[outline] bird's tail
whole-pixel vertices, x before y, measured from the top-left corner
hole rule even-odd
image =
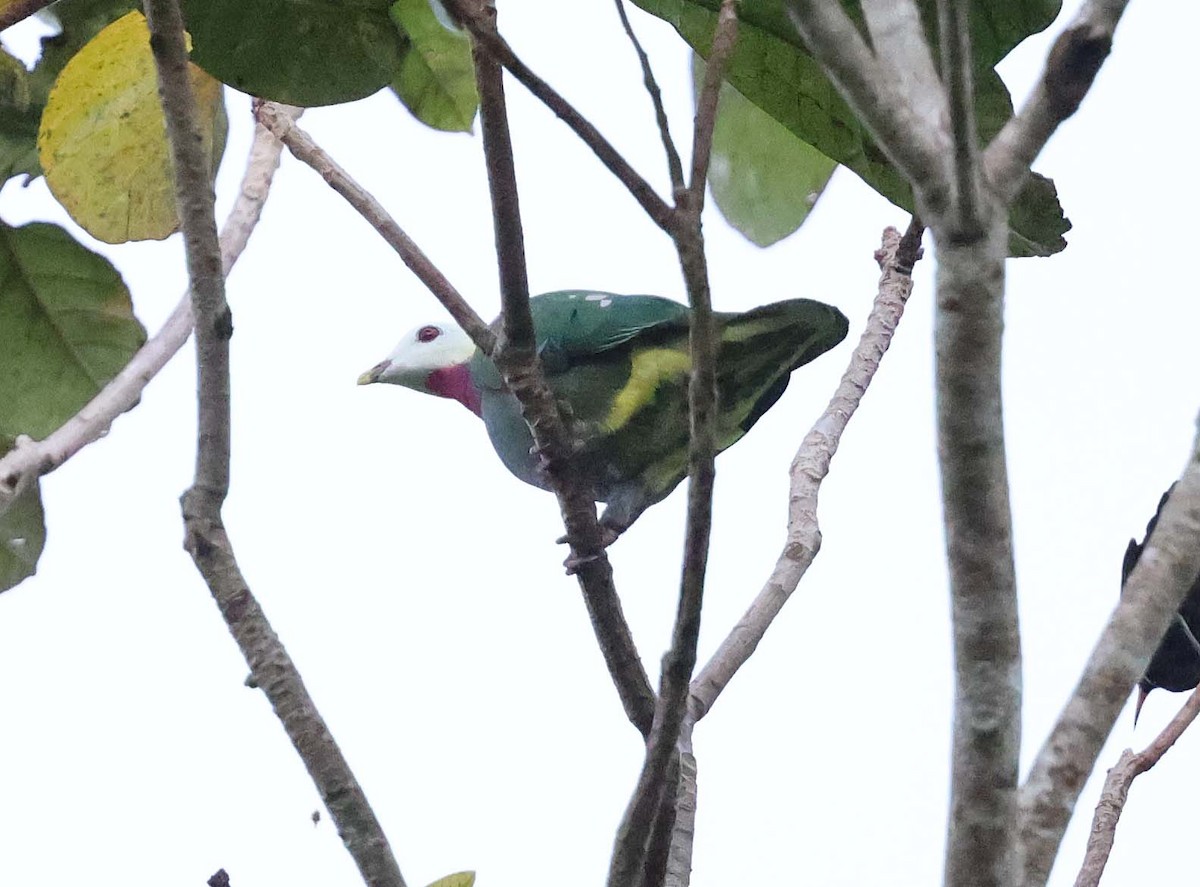
[[[817,301],[798,299],[764,305],[744,313],[721,316],[717,385],[722,414],[734,420],[735,427],[727,428],[728,433],[740,437],[777,401],[787,386],[790,373],[840,343],[848,333],[848,320],[837,308]]]

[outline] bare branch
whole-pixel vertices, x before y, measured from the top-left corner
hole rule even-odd
[[[937,72],[915,0],[862,0],[861,6],[876,56],[916,115],[931,129],[946,131],[948,114],[946,93]]]
[[[643,73],[644,84],[654,107],[657,124],[667,158],[669,175],[673,191],[678,191],[685,188],[680,158],[672,137],[660,89],[653,73],[649,58],[637,37],[628,18],[624,0],[614,0],[622,25],[638,57]]]
[[[606,168],[622,183],[651,219],[665,231],[669,231],[672,223],[672,209],[645,180],[583,115],[521,61],[503,38],[496,31],[485,28],[463,7],[471,0],[446,0],[446,6],[468,29],[479,46],[495,59],[557,116],[566,123],[591,150]]]
[[[487,2],[476,2],[466,11],[460,3],[457,10],[477,38],[473,46],[487,168],[491,192],[501,284],[503,334],[493,356],[508,389],[518,400],[558,500],[571,549],[570,563],[579,580],[599,644],[629,719],[645,737],[650,731],[654,708],[654,695],[620,607],[595,510],[593,493],[581,485],[571,468],[572,436],[544,379],[534,340],[511,142],[508,131],[501,66],[480,44],[495,38],[495,9]]]
[[[678,744],[679,774],[674,802],[675,814],[663,887],[687,887],[690,882],[691,865],[695,831],[695,821],[698,797],[697,782],[697,765],[692,746],[693,723],[690,717],[685,717]]]
[[[233,325],[225,298],[221,254],[213,212],[214,202],[209,165],[197,125],[182,18],[176,0],[146,0],[146,13],[173,162],[176,198],[183,231],[196,332],[199,405],[198,448],[194,483],[182,498],[186,544],[250,666],[255,684],[262,687],[310,772],[366,882],[373,887],[405,887],[386,839],[362,792],[311,702],[296,670],[244,582],[222,524],[221,507],[228,491],[230,446],[229,345]]]
[[[1010,203],[1020,190],[1029,172],[1032,163],[1058,126],[1076,111],[1111,49],[1113,34],[1129,0],[1087,0],[1072,23],[1060,34],[1051,50],[1041,79],[1021,109],[996,136],[984,153],[984,168],[991,187],[1005,203]]]
[[[953,150],[954,197],[952,215],[956,238],[980,237],[983,231],[979,149],[976,122],[970,28],[968,20],[970,5],[962,0],[938,0],[937,4],[943,74],[943,79],[947,86]]]
[[[703,205],[708,170],[711,157],[712,140],[722,79],[737,38],[738,0],[723,0],[715,29],[712,50],[705,66],[704,79],[697,103],[693,140],[691,179],[688,186],[691,193],[691,200],[699,210]]]
[[[495,334],[442,273],[372,195],[364,189],[301,129],[280,110],[284,107],[274,103],[258,101],[255,105],[255,114],[260,123],[272,131],[289,149],[293,155],[316,171],[333,189],[347,200],[395,251],[406,265],[447,310],[458,324],[484,353],[491,354],[495,346]]]
[[[939,121],[928,120],[908,102],[904,88],[874,56],[840,4],[814,0],[788,0],[787,6],[793,22],[810,50],[854,112],[898,170],[917,188],[921,209],[933,218],[944,212],[950,203],[949,169],[945,161],[950,148],[950,136]]]
[[[1136,777],[1152,768],[1173,745],[1200,713],[1200,689],[1196,689],[1190,696],[1172,720],[1146,749],[1136,754],[1127,748],[1121,755],[1116,765],[1109,770],[1094,816],[1092,828],[1080,872],[1074,887],[1097,887],[1112,849],[1117,825],[1125,804],[1131,784]]]
[[[1078,797],[1133,686],[1144,673],[1169,624],[1200,571],[1200,456],[1199,435],[1188,463],[1126,583],[1119,602],[1102,633],[1072,695],[1030,769],[1020,794],[1020,832],[1024,862],[1024,887],[1044,886]]]
[[[55,0],[14,0],[0,9],[0,32],[25,19],[51,4]]]
[[[163,325],[134,355],[126,366],[81,410],[43,440],[37,442],[22,436],[15,448],[0,459],[0,511],[6,506],[24,474],[43,475],[56,469],[82,449],[105,435],[116,418],[136,405],[147,385],[186,342],[192,331],[191,294],[187,291]],[[227,275],[242,253],[258,221],[279,162],[282,145],[266,128],[257,127],[238,196],[220,234],[222,272]]]
[[[961,242],[941,229],[934,230],[937,247],[937,309],[935,327],[938,446],[954,634],[955,708],[945,882],[946,886],[998,887],[1011,884],[1016,870],[1016,797],[1020,725],[1020,644],[1000,384],[1004,265],[1008,230],[1001,215],[993,211],[986,237]]]
[[[820,547],[821,538],[817,517],[818,494],[844,431],[859,406],[889,346],[913,286],[911,271],[918,257],[922,228],[915,219],[903,239],[894,227],[884,230],[881,249],[874,255],[882,271],[875,303],[848,367],[826,409],[806,435],[790,468],[791,485],[787,539],[773,572],[748,610],[693,680],[689,702],[689,722],[701,719],[752,653],[814,559]]]

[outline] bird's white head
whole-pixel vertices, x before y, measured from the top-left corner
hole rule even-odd
[[[419,326],[408,332],[388,357],[360,376],[357,384],[386,383],[401,385],[425,393],[448,396],[437,382],[438,375],[458,367],[464,367],[475,351],[475,345],[463,330],[454,324],[447,322]]]

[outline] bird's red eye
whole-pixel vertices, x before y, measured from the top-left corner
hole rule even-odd
[[[417,334],[417,340],[422,343],[427,343],[432,341],[440,335],[441,331],[438,327],[430,325],[422,327]]]

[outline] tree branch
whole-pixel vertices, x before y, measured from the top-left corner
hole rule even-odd
[[[950,206],[950,178],[945,159],[951,148],[950,137],[940,121],[927,120],[907,100],[904,87],[880,64],[840,5],[819,0],[788,0],[787,7],[793,22],[812,54],[883,151],[905,178],[915,185],[922,212],[934,219]]]
[[[1020,727],[1020,644],[1000,384],[1004,265],[1008,232],[1003,215],[992,208],[985,238],[956,242],[952,233],[937,228],[937,308],[935,324],[938,447],[954,633],[955,691],[950,810],[944,883],[950,887],[1001,887],[1012,884],[1016,869],[1016,797]]]
[[[477,38],[472,49],[480,98],[481,125],[492,200],[501,283],[503,332],[494,357],[509,390],[518,400],[558,500],[571,549],[570,564],[577,575],[601,649],[629,720],[646,736],[650,732],[655,698],[620,606],[596,513],[593,492],[583,487],[572,471],[573,436],[563,421],[552,393],[546,384],[535,346],[534,331],[529,307],[522,230],[503,90],[502,71],[494,56],[480,45],[487,40],[496,40],[494,7],[483,1],[466,10],[468,27]]]
[[[651,219],[664,231],[668,231],[672,222],[672,209],[645,180],[581,113],[522,62],[507,43],[495,30],[483,27],[464,6],[479,0],[446,0],[446,6],[470,32],[476,44],[505,68],[537,98],[574,131],[611,173],[622,183]]]
[[[674,800],[675,815],[668,854],[666,874],[662,887],[688,887],[690,880],[692,853],[694,843],[696,810],[698,797],[697,778],[697,764],[692,747],[692,734],[693,724],[690,717],[685,717],[678,745],[679,753],[679,774],[677,790]]]
[[[937,5],[943,74],[943,80],[947,85],[953,152],[954,197],[953,224],[957,238],[981,236],[983,229],[979,150],[974,99],[973,68],[969,19],[969,4],[960,0],[938,0]]]
[[[232,323],[224,291],[221,255],[213,212],[214,200],[208,159],[201,148],[181,14],[176,0],[146,0],[146,13],[171,152],[196,325],[199,412],[197,461],[193,486],[182,496],[186,546],[204,577],[251,668],[254,681],[263,688],[309,770],[366,882],[373,887],[404,887],[404,882],[380,827],[363,794],[311,702],[294,667],[259,608],[240,573],[219,512],[228,491],[230,446],[229,347]]]
[[[1114,33],[1128,0],[1087,0],[1072,23],[1060,34],[1050,52],[1041,79],[1018,113],[1008,122],[987,148],[984,155],[984,168],[990,185],[1006,204],[1011,202],[1023,185],[1032,163],[1057,127],[1077,110],[1110,50]]]
[[[55,0],[11,0],[11,2],[0,9],[0,33],[13,25],[33,15],[51,4]]]
[[[1136,754],[1129,748],[1122,753],[1116,765],[1109,770],[1095,813],[1084,859],[1074,887],[1097,887],[1112,849],[1117,825],[1125,804],[1131,784],[1136,777],[1152,768],[1173,745],[1200,713],[1200,689],[1196,689],[1190,696],[1172,720],[1146,749]]]
[[[623,27],[637,55],[643,72],[644,84],[653,104],[657,124],[667,159],[670,179],[673,191],[677,192],[685,187],[680,158],[672,137],[660,89],[653,73],[649,58],[637,37],[628,18],[624,0],[614,0],[617,11]]]
[[[1135,682],[1143,675],[1153,653],[1200,570],[1200,439],[1198,435],[1189,461],[1124,587],[1123,594],[1101,635],[1071,697],[1033,763],[1020,793],[1020,831],[1024,861],[1023,887],[1040,887],[1045,884],[1078,797]]]
[[[659,887],[666,873],[675,829],[675,808],[680,771],[678,747],[685,718],[691,675],[695,667],[711,529],[716,447],[716,332],[701,222],[706,179],[721,78],[738,36],[737,0],[722,0],[705,79],[698,102],[693,138],[691,179],[686,190],[676,191],[675,227],[672,231],[691,307],[689,334],[690,366],[689,388],[688,500],[680,593],[671,645],[663,659],[658,698],[641,773],[617,833],[608,879],[608,887]]]
[[[105,435],[116,418],[136,405],[147,385],[186,342],[192,331],[191,294],[188,290],[159,330],[137,351],[126,366],[78,413],[40,442],[21,436],[14,449],[0,458],[0,511],[7,507],[23,476],[30,474],[40,476],[55,470],[82,449]],[[238,196],[220,234],[222,272],[227,276],[243,251],[259,219],[279,162],[282,145],[266,128],[257,126]]]
[[[676,217],[694,204],[695,218],[688,220],[698,236],[700,228],[699,213],[703,206],[706,183],[711,156],[712,140],[722,79],[737,38],[738,0],[722,0],[714,35],[710,56],[705,66],[703,83],[698,97],[693,139],[691,179],[688,187],[691,193],[688,207],[681,206],[677,197]]]
[[[918,258],[923,228],[915,218],[903,238],[895,228],[884,229],[881,248],[874,256],[881,270],[878,296],[848,367],[827,407],[805,437],[790,467],[791,483],[787,539],[770,577],[748,610],[692,681],[688,720],[693,723],[704,717],[740,668],[747,661],[819,552],[821,537],[817,516],[818,494],[844,432],[871,383],[888,348],[912,290],[912,267]]]
[[[394,250],[405,264],[447,310],[456,322],[485,354],[491,354],[495,346],[495,334],[442,273],[372,195],[363,188],[282,111],[283,106],[270,102],[256,101],[255,112],[257,120],[274,133],[289,149],[294,156],[311,167],[365,219]]]
[[[918,8],[914,0],[862,0],[861,6],[876,57],[916,115],[932,130],[946,131],[948,115],[946,92],[937,73]]]

